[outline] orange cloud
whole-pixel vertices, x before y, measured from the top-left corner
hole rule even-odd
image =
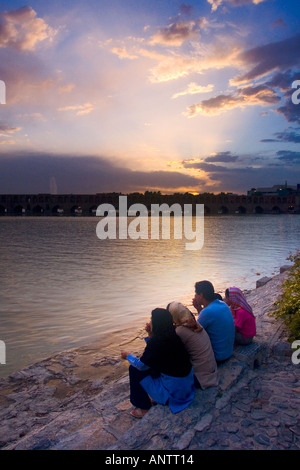
[[[164,82],[180,78],[195,73],[202,73],[207,70],[212,69],[218,70],[230,66],[237,65],[237,57],[240,51],[240,48],[223,45],[223,47],[219,47],[216,45],[203,50],[197,51],[189,55],[180,54],[152,55],[159,62],[150,71],[150,81],[154,83]]]
[[[268,1],[266,0],[207,0],[212,6],[212,11],[216,11],[218,7],[224,3],[234,6],[240,6],[248,4],[252,4],[251,3],[256,5],[265,1]]]
[[[274,90],[263,85],[253,87],[248,87],[238,90],[234,93],[225,95],[225,94],[214,97],[197,104],[192,105],[187,108],[188,112],[184,113],[188,118],[194,117],[199,114],[210,116],[217,115],[223,112],[236,108],[242,108],[246,106],[261,105],[275,105],[280,101],[280,97],[277,96]]]
[[[187,89],[180,92],[176,93],[172,96],[172,98],[176,98],[180,96],[198,94],[203,93],[207,93],[212,91],[214,87],[213,83],[206,86],[197,85],[195,82],[191,82],[188,86],[188,88]]]
[[[13,140],[9,139],[10,136],[16,132],[20,131],[22,129],[19,127],[11,127],[7,125],[3,124],[1,125],[0,126],[0,145],[14,145],[17,143]]]
[[[137,55],[131,54],[127,51],[125,47],[116,47],[112,49],[112,52],[117,55],[121,59],[131,59],[129,60],[137,59],[138,57]]]
[[[0,47],[12,47],[22,51],[33,51],[39,43],[47,39],[52,40],[57,31],[50,27],[42,18],[38,18],[35,11],[28,5],[17,10],[2,13],[0,16]]]
[[[58,111],[76,111],[76,115],[83,115],[88,114],[92,111],[94,110],[94,106],[90,103],[86,103],[83,105],[74,105],[58,108]]]

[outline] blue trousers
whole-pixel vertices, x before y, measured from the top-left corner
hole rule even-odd
[[[130,392],[130,401],[134,407],[147,410],[151,408],[151,402],[149,397],[147,393],[144,389],[140,384],[143,379],[150,374],[150,370],[145,371],[141,371],[134,367],[130,365],[129,370]]]

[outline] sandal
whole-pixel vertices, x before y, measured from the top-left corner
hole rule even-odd
[[[149,410],[145,410],[138,408],[136,408],[134,409],[129,413],[134,417],[137,418],[143,418],[145,415]]]

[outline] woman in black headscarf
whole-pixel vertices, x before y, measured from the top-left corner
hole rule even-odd
[[[126,352],[122,352],[122,358],[127,359],[131,365],[129,366],[130,389],[130,401],[136,408],[130,413],[134,416],[139,418],[145,415],[151,406],[151,399],[156,402],[164,405],[168,402],[170,408],[173,413],[181,411],[191,403],[194,397],[194,382],[192,369],[188,354],[183,345],[174,328],[172,316],[168,310],[158,308],[152,311],[152,315],[150,327],[150,337],[147,342],[147,345],[140,359]]]

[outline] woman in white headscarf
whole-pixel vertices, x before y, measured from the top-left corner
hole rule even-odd
[[[167,307],[173,318],[176,329],[176,333],[182,341],[189,355],[193,368],[195,380],[195,385],[199,386],[203,389],[218,385],[218,377],[217,366],[209,337],[204,328],[196,321],[194,316],[190,310],[182,304],[178,302],[171,302]]]

